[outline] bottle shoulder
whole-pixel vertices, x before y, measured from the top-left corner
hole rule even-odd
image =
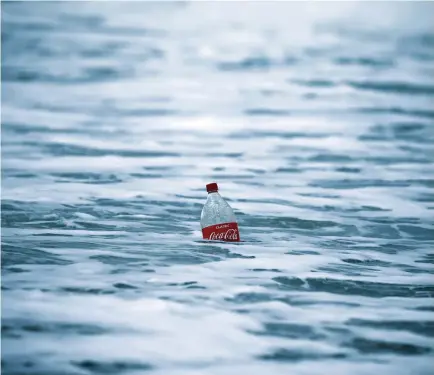
[[[201,224],[202,228],[209,226],[218,224],[226,222],[236,222],[235,215],[231,206],[217,193],[208,194],[208,198],[202,210],[201,215]]]

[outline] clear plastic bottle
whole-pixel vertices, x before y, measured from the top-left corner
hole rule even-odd
[[[203,238],[207,240],[213,240],[237,242],[240,241],[238,226],[233,210],[227,202],[222,198],[218,192],[218,187],[217,183],[211,183],[206,185],[208,196],[207,200],[202,210],[201,217],[201,223]]]

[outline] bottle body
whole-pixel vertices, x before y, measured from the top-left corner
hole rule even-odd
[[[202,210],[201,217],[201,223],[203,238],[207,240],[213,240],[238,242],[240,239],[237,221],[233,211],[229,204],[223,199],[217,191],[209,192],[207,200]]]

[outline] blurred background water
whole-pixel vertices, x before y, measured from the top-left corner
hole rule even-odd
[[[2,2],[2,374],[91,374],[220,375],[241,374],[431,374],[434,345],[433,263],[434,39],[433,2],[313,2],[295,3],[273,2]],[[215,180],[238,215],[242,244],[203,243],[198,219],[206,197],[205,184]]]

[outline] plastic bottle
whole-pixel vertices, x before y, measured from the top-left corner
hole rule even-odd
[[[221,196],[218,191],[218,187],[217,183],[211,183],[206,185],[208,196],[207,200],[202,210],[201,217],[201,223],[203,239],[208,240],[228,241],[233,242],[239,242],[240,238],[238,226],[233,210],[230,206]]]

